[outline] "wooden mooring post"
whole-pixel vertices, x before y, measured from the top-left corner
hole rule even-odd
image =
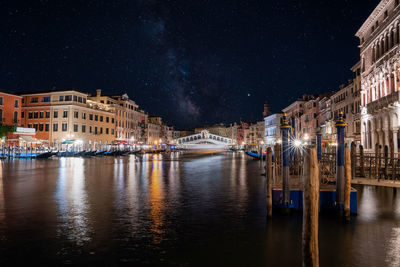
[[[360,177],[365,177],[365,167],[364,154],[364,150],[362,145],[359,146],[360,154]]]
[[[357,162],[356,155],[356,150],[357,148],[355,143],[353,141],[351,144],[351,176],[354,177],[356,176],[356,166]]]
[[[346,145],[345,150],[345,183],[344,202],[344,210],[345,218],[348,222],[350,219],[350,201],[351,187],[352,171],[351,158],[349,149]]]
[[[387,144],[386,146],[385,144],[384,151],[385,162],[384,165],[385,163],[384,168],[384,179],[387,179],[388,177],[388,165],[389,167],[388,161],[389,153]]]
[[[375,178],[378,179],[379,179],[379,170],[378,159],[379,161],[380,163],[380,160],[378,158],[380,157],[379,145],[377,142],[375,145]]]
[[[304,154],[303,177],[303,214],[302,237],[302,266],[319,266],[319,255],[318,232],[319,204],[320,190],[319,169],[316,150],[315,148],[308,148]]]
[[[266,159],[265,170],[266,175],[267,191],[267,198],[266,196],[267,204],[267,216],[268,218],[272,218],[272,181],[273,177],[272,160],[272,150],[269,146],[267,149]]]

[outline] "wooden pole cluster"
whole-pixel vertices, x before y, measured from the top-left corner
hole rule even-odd
[[[345,148],[345,183],[344,202],[344,211],[346,220],[350,220],[350,203],[351,185],[352,173],[350,152],[347,146]]]
[[[272,181],[273,177],[272,160],[272,150],[269,146],[267,149],[266,161],[265,168],[266,177],[267,189],[267,216],[268,218],[272,218]]]
[[[308,148],[304,154],[303,177],[303,215],[302,238],[302,242],[303,266],[319,266],[319,255],[318,234],[319,202],[320,190],[319,169],[316,151],[316,148]]]

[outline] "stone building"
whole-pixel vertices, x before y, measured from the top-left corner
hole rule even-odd
[[[264,118],[265,126],[264,125],[265,130],[264,139],[265,145],[268,147],[272,147],[277,143],[281,142],[281,133],[280,128],[281,124],[282,114],[278,113],[279,114],[273,114],[268,116]]]
[[[392,143],[394,152],[397,156],[398,150],[398,133],[400,109],[399,104],[399,83],[400,51],[399,47],[400,39],[400,13],[399,0],[382,0],[359,29],[356,34],[360,41],[361,77],[361,139],[365,149],[370,152],[375,151],[375,143],[383,146],[387,145],[390,149]]]
[[[98,104],[87,100],[87,94],[73,89],[67,89],[63,90],[53,90],[49,92],[24,94],[22,95],[23,99],[23,115],[21,119],[25,127],[31,128],[35,128],[37,132],[36,137],[46,141],[53,146],[58,146],[65,142],[79,144],[86,148],[95,148],[105,144],[110,144],[115,138],[115,118],[113,110],[103,103]]]
[[[95,96],[89,96],[88,99],[100,104],[108,105],[111,110],[115,113],[115,127],[116,125],[115,134],[116,140],[119,141],[130,144],[138,143],[140,142],[145,143],[145,126],[147,122],[147,114],[142,110],[140,110],[138,105],[126,94],[109,96],[105,96],[101,94],[101,90],[97,88]]]

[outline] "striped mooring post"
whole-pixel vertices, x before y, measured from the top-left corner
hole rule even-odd
[[[344,121],[343,114],[342,110],[339,113],[339,117],[335,124],[337,131],[337,161],[336,166],[337,164],[336,173],[336,204],[339,210],[343,210],[344,197],[345,183],[345,178],[344,155],[345,150],[344,135],[344,130],[347,125]]]
[[[316,132],[316,143],[317,157],[318,161],[320,161],[322,157],[322,132],[320,128],[318,128],[318,130]]]
[[[283,207],[284,209],[289,208],[290,200],[289,175],[289,166],[290,162],[289,145],[289,132],[291,128],[291,127],[287,119],[286,113],[283,113],[281,128],[282,142],[282,179]]]

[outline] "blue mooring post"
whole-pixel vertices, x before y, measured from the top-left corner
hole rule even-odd
[[[339,113],[339,117],[336,123],[337,133],[337,156],[336,183],[336,205],[337,203],[339,209],[343,211],[344,195],[345,178],[344,161],[344,152],[345,148],[344,137],[344,129],[347,125],[344,121],[343,114],[342,110]]]
[[[317,157],[318,161],[320,161],[322,157],[322,133],[321,129],[318,129],[316,133],[316,141]]]
[[[289,175],[289,156],[290,158],[289,149],[288,139],[289,135],[289,131],[291,127],[288,122],[287,118],[286,113],[283,113],[282,123],[280,129],[281,127],[282,141],[282,181],[283,203],[283,207],[284,209],[289,208],[290,200]]]

